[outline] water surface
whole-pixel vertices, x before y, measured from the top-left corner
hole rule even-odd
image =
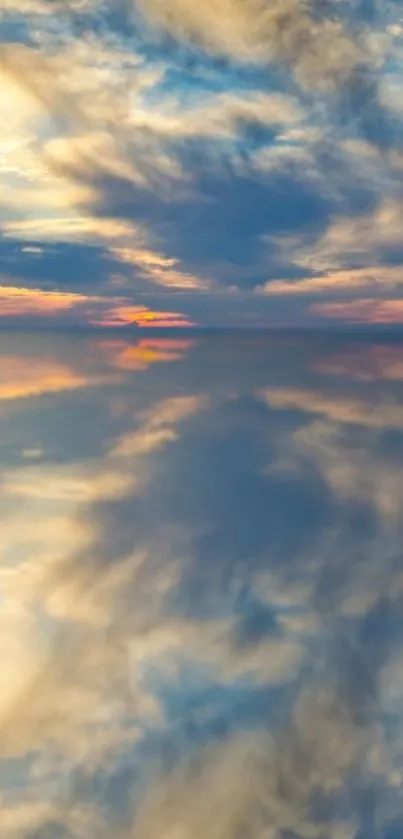
[[[313,839],[399,839],[403,834],[403,344],[396,338],[344,335],[296,334],[159,337],[150,331],[137,339],[114,333],[63,334],[3,333],[0,337],[1,564],[0,569],[1,686],[0,713],[0,810],[2,839]]]

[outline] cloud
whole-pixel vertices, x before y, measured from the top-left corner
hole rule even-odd
[[[180,141],[193,138],[218,140],[233,139],[242,134],[242,127],[249,124],[265,126],[287,126],[300,122],[304,116],[304,112],[295,98],[280,93],[251,90],[248,96],[240,92],[204,93],[195,104],[187,106],[172,97],[162,100],[157,108],[139,108],[130,115],[131,126],[138,130],[148,130],[162,138]]]
[[[100,4],[99,0],[2,0],[2,10],[3,14],[38,15],[48,15],[52,13],[67,12],[68,13],[73,11],[82,12],[88,11]]]
[[[378,292],[397,289],[403,285],[402,267],[398,266],[380,266],[335,271],[292,281],[282,280],[275,280],[269,281],[258,290],[270,295],[311,295],[328,293],[333,295],[344,294],[349,291],[354,292],[358,290],[374,291]]]
[[[80,236],[87,235],[102,236],[107,220],[100,219],[97,209],[102,200],[100,181],[105,178],[119,179],[134,189],[146,188],[163,196],[165,185],[169,187],[169,200],[176,196],[171,187],[179,180],[185,181],[192,175],[182,169],[180,149],[172,146],[191,138],[235,141],[249,124],[272,126],[292,123],[302,119],[302,111],[290,96],[256,90],[247,95],[236,92],[203,94],[195,104],[186,105],[173,95],[157,88],[165,72],[164,64],[148,66],[139,55],[110,39],[87,35],[80,39],[68,38],[57,54],[50,48],[34,49],[22,44],[3,45],[5,91],[12,121],[17,120],[18,131],[12,130],[3,171],[6,175],[3,202],[11,211],[23,203],[34,210],[38,189],[43,194],[34,219],[5,218],[8,235],[39,234],[42,223],[44,235]],[[13,172],[22,180],[18,185],[6,179]],[[71,208],[71,218],[59,215],[62,207]],[[155,90],[156,105],[147,100],[147,92]],[[130,235],[121,244],[130,247]],[[23,179],[28,167],[31,177]]]
[[[331,839],[353,839],[358,829],[356,814],[347,805],[342,819],[336,818],[343,806],[345,786],[358,769],[364,784],[370,787],[377,775],[377,768],[372,766],[375,732],[370,721],[364,719],[361,728],[355,715],[355,701],[353,697],[342,697],[342,688],[328,687],[313,686],[296,702],[289,725],[274,739],[266,732],[236,734],[223,743],[206,748],[196,757],[187,761],[156,783],[142,803],[132,828],[125,838],[156,839],[163,831],[168,837],[177,835],[184,839],[201,839],[207,834],[214,839],[229,839],[244,834],[253,839],[266,835],[270,839],[278,839],[287,832],[306,837],[327,836]],[[319,795],[323,807],[314,807]],[[383,746],[379,737],[379,750]]]
[[[110,241],[120,246],[134,241],[144,248],[144,236],[133,223],[99,213],[100,196],[97,179],[102,172],[133,185],[143,183],[146,170],[141,149],[139,166],[130,152],[132,130],[122,121],[141,92],[156,81],[156,74],[141,65],[141,60],[132,50],[116,47],[112,38],[98,38],[88,34],[81,39],[68,36],[58,50],[45,41],[39,49],[16,43],[2,45],[4,75],[5,117],[5,156],[2,165],[4,187],[2,191],[3,227],[7,235],[31,238],[89,242]],[[148,158],[149,169],[158,158],[157,168],[162,179],[163,155],[150,147]],[[118,122],[120,135],[115,134]]]
[[[271,270],[273,278],[266,281],[256,290],[274,297],[322,296],[328,298],[332,308],[332,299],[351,293],[353,307],[360,305],[353,300],[358,296],[368,298],[382,298],[401,289],[403,275],[402,270],[401,229],[403,218],[403,209],[400,196],[383,196],[377,199],[375,209],[365,213],[333,215],[319,235],[311,228],[307,227],[305,231],[263,237],[275,262]],[[320,302],[309,308],[309,312],[326,314]],[[281,279],[275,276],[274,270],[283,275]],[[345,320],[349,320],[347,309]]]
[[[371,20],[363,7],[355,5],[352,10],[321,6],[314,0],[276,0],[269,4],[264,0],[207,0],[202,7],[189,6],[185,0],[141,0],[145,18],[153,25],[189,46],[195,46],[211,55],[224,57],[236,64],[251,67],[276,63],[282,71],[287,70],[303,91],[321,95],[321,108],[327,109],[329,105],[328,124],[331,119],[333,129],[352,126],[354,132],[370,139],[384,152],[392,141],[387,127],[387,106],[383,101],[380,88],[380,70],[394,50],[392,37],[386,28],[387,17],[385,9],[379,7]]]
[[[301,277],[301,289],[309,291],[317,281],[319,291],[327,283],[336,285],[339,277],[340,285],[347,284],[355,285],[384,283],[390,287],[399,284],[400,274],[401,229],[403,217],[403,206],[400,196],[381,195],[376,201],[376,207],[369,212],[347,213],[331,215],[324,229],[319,231],[319,235],[311,230],[267,237],[267,243],[275,246],[278,252],[280,264],[291,264],[306,272],[314,272],[313,277]],[[298,290],[299,280],[295,281],[295,290]],[[291,283],[284,290],[291,290]],[[269,282],[264,289],[269,290]]]
[[[89,298],[84,295],[74,293],[58,291],[44,291],[40,289],[35,289],[6,286],[0,286],[0,296],[1,306],[0,317],[19,316],[36,314],[41,315],[54,315],[61,311],[72,309],[78,304],[82,304],[87,302]],[[94,298],[94,302],[98,302],[98,298]]]
[[[140,290],[155,286],[170,290],[204,291],[214,300],[220,286],[265,286],[269,276],[280,283],[300,275],[304,284],[315,271],[327,295],[326,274],[350,271],[352,285],[364,287],[364,275],[354,272],[381,270],[379,283],[394,283],[390,252],[398,250],[401,210],[397,184],[392,184],[391,171],[396,175],[399,152],[381,150],[369,130],[364,141],[357,125],[377,102],[376,84],[392,36],[380,37],[377,21],[366,21],[359,34],[360,9],[355,9],[354,18],[294,0],[267,5],[263,0],[208,0],[201,9],[189,8],[179,0],[144,0],[145,17],[207,49],[194,53],[194,80],[181,51],[168,52],[162,43],[148,50],[155,33],[141,25],[136,9],[134,29],[121,9],[123,31],[114,30],[103,3],[93,6],[104,27],[95,27],[95,18],[61,12],[59,3],[49,26],[44,15],[36,18],[29,43],[8,43],[3,46],[5,120],[2,204],[4,237],[39,245],[45,241],[101,247],[109,283]],[[374,216],[343,210],[359,194],[386,193]],[[343,126],[339,109],[329,105],[332,90],[354,101],[353,113]],[[304,94],[284,79],[283,67],[290,67]],[[270,79],[262,65],[278,61],[280,72]],[[218,65],[212,54],[220,52],[236,62]],[[266,250],[262,241],[265,217],[271,244]],[[339,274],[334,283],[347,283],[347,274]],[[307,90],[321,94],[315,105]]]
[[[362,49],[347,33],[336,17],[314,17],[314,6],[295,0],[277,1],[269,5],[263,0],[225,0],[219,3],[214,0],[207,0],[201,7],[191,6],[183,0],[141,0],[144,11],[152,23],[162,27],[178,38],[197,42],[200,46],[238,61],[263,63],[277,61],[289,66],[303,85],[325,91],[346,83],[364,57]]]
[[[366,267],[371,256],[394,249],[401,249],[401,226],[403,218],[403,205],[401,199],[394,197],[383,197],[379,202],[375,210],[367,214],[360,214],[356,216],[335,218],[318,242],[316,246],[299,264],[309,265],[317,270],[321,268],[350,267]]]
[[[132,265],[138,269],[138,275],[145,278],[151,282],[168,288],[191,289],[200,289],[207,290],[211,284],[208,280],[196,276],[182,271],[177,266],[180,264],[178,259],[165,257],[159,253],[150,251],[124,247],[122,248],[110,248],[108,252],[120,262]]]
[[[309,308],[311,312],[330,318],[338,319],[352,323],[387,324],[403,324],[403,300],[367,298],[363,299],[337,302],[324,302],[311,304]]]
[[[67,810],[64,804],[53,801],[49,789],[40,790],[37,795],[24,802],[16,802],[11,796],[5,796],[1,811],[3,835],[4,839],[20,839],[50,830],[60,830],[70,839],[82,839],[91,832],[100,837],[104,836],[101,814],[96,806],[84,805],[80,802],[69,802],[70,806]]]
[[[6,318],[9,323],[32,316],[38,316],[55,320],[67,311],[72,323],[90,323],[97,326],[112,327],[132,324],[139,327],[188,327],[196,325],[183,313],[179,312],[152,310],[143,305],[131,305],[130,298],[120,297],[101,297],[61,291],[53,291],[7,286],[0,286],[0,300],[2,305],[0,316]]]
[[[132,223],[112,218],[102,218],[92,217],[87,213],[83,214],[74,212],[75,206],[76,189],[73,185],[72,190],[74,198],[72,204],[72,213],[60,216],[55,215],[23,220],[14,219],[5,221],[3,227],[5,237],[26,240],[39,240],[45,242],[77,242],[83,244],[111,246],[111,253],[116,245],[116,241],[120,243],[135,238],[143,237],[142,230],[139,234],[138,227]],[[67,184],[65,192],[62,184],[60,184],[60,201],[70,203],[70,196],[71,192]],[[23,201],[26,210],[30,210],[30,201],[26,200],[26,196],[20,194],[19,199]],[[18,195],[14,195],[12,202],[16,202]],[[47,196],[43,198],[46,205]]]
[[[189,327],[195,325],[184,313],[172,312],[152,311],[142,306],[137,306],[123,305],[106,308],[101,317],[93,318],[89,321],[98,326],[123,326],[127,324],[132,324],[142,327],[150,327],[154,326],[163,327]]]
[[[71,464],[57,469],[43,466],[33,467],[3,473],[2,480],[2,489],[8,495],[14,497],[60,501],[74,501],[78,503],[90,502],[119,497],[127,495],[135,485],[135,478],[126,474],[111,470],[99,473],[95,469],[92,475],[90,468],[87,475],[83,465]]]

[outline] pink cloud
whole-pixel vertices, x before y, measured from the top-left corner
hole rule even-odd
[[[71,309],[76,306],[87,302],[90,299],[85,295],[67,292],[53,291],[44,291],[39,289],[35,289],[16,287],[0,286],[0,317],[35,315],[50,316],[57,313]],[[93,298],[94,303],[100,298]]]
[[[170,312],[154,311],[142,306],[119,305],[108,309],[95,320],[90,321],[92,324],[106,327],[111,326],[122,326],[132,324],[141,327],[189,327],[195,325],[184,313]]]
[[[310,312],[330,318],[338,319],[353,323],[384,324],[403,323],[403,300],[381,300],[369,298],[349,301],[313,303],[309,308]]]

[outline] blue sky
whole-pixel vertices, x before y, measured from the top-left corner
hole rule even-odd
[[[162,325],[249,326],[403,322],[403,8],[397,0],[358,0],[325,4],[307,0],[209,0],[195,4],[178,0],[4,0],[0,4],[2,74],[1,251],[0,324]]]

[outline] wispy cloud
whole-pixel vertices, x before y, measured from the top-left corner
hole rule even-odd
[[[314,314],[318,314],[348,322],[353,323],[394,324],[403,324],[403,300],[394,300],[370,298],[346,301],[314,303],[310,305],[310,309]]]
[[[298,0],[272,3],[269,8],[263,0],[226,0],[219,4],[212,0],[208,0],[200,7],[189,6],[184,0],[143,0],[142,5],[152,21],[168,30],[180,39],[193,39],[203,46],[237,60],[262,63],[273,61],[281,61],[291,66],[300,81],[309,86],[325,89],[345,82],[364,56],[359,44],[344,29],[341,21],[334,18],[313,19],[313,7]]]
[[[320,275],[315,275],[308,278],[299,279],[294,281],[280,280],[269,281],[259,290],[270,295],[311,295],[327,293],[338,296],[350,291],[354,292],[363,290],[380,292],[400,288],[403,284],[403,278],[400,266],[373,266],[366,268],[352,269],[335,271]]]
[[[0,286],[0,294],[1,306],[0,317],[17,316],[33,314],[50,315],[73,308],[75,305],[85,303],[88,299],[85,295],[55,291],[45,291],[38,289],[23,288],[8,286]],[[93,301],[97,303],[97,298]]]

